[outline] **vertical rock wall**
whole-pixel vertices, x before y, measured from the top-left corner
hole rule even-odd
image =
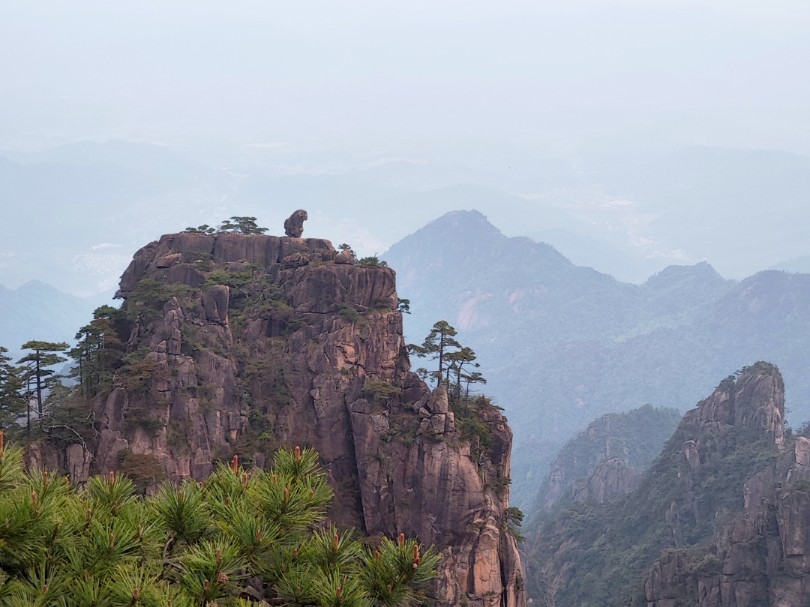
[[[96,473],[116,468],[123,449],[155,456],[172,479],[207,476],[215,459],[225,459],[236,453],[261,465],[276,447],[298,445],[317,448],[337,494],[329,517],[371,535],[407,533],[436,546],[443,556],[434,595],[439,605],[522,607],[525,601],[516,545],[506,526],[511,432],[497,409],[484,407],[477,412],[489,441],[460,433],[444,393],[433,394],[412,372],[405,352],[393,270],[385,267],[366,267],[348,262],[326,240],[236,234],[169,234],[139,250],[120,281],[129,334],[127,364],[117,372],[113,390],[96,400],[95,409],[101,428],[94,452]]]
[[[744,498],[744,508],[718,527],[714,540],[708,546],[670,552],[653,564],[644,581],[645,607],[802,607],[810,605],[810,450],[810,439],[803,436],[794,437],[787,451],[784,429],[784,387],[778,371],[770,365],[757,363],[725,390],[719,389],[697,409],[687,413],[680,432],[685,440],[689,434],[703,438],[684,441],[683,455],[688,464],[687,469],[697,471],[713,457],[714,438],[731,425],[744,425],[766,435],[783,453],[778,461],[750,477],[739,490]],[[722,522],[724,513],[718,513],[718,520]]]

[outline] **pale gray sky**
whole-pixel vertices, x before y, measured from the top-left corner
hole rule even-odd
[[[344,1],[190,0],[11,0],[0,3],[0,206],[6,226],[0,225],[0,284],[19,284],[34,277],[74,291],[107,288],[135,249],[161,233],[238,214],[254,214],[273,225],[300,205],[310,210],[309,234],[350,242],[365,254],[379,252],[445,211],[477,207],[507,233],[547,239],[576,261],[636,281],[668,264],[710,260],[724,275],[738,277],[796,258],[810,259],[803,218],[810,220],[810,78],[810,3],[806,0],[474,0]],[[36,213],[50,249],[18,232],[13,221]],[[49,147],[87,140],[167,144],[159,148],[119,145]],[[92,249],[109,241],[116,249]]]
[[[810,57],[810,3],[798,0],[750,1],[522,1],[294,2],[184,0],[171,2],[46,0],[34,2],[4,2],[0,15],[0,146],[21,147],[88,138],[119,138],[176,143],[205,140],[330,142],[478,136],[484,139],[532,141],[552,149],[600,136],[663,138],[668,141],[809,151],[810,80],[805,77]]]

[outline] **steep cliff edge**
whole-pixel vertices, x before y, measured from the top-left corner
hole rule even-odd
[[[463,435],[442,391],[432,394],[411,370],[404,344],[393,269],[358,264],[324,240],[256,235],[183,233],[165,236],[139,250],[121,280],[119,295],[124,299],[119,326],[128,334],[126,363],[116,372],[112,390],[93,401],[100,431],[92,452],[94,472],[119,468],[122,453],[153,455],[172,479],[207,476],[214,461],[236,455],[261,465],[276,447],[297,445],[317,448],[337,495],[329,516],[341,525],[352,525],[368,535],[406,533],[440,549],[442,559],[435,591],[436,604],[519,607],[525,604],[516,545],[506,522],[512,432],[496,409],[483,403],[472,411],[485,436]]]
[[[746,512],[767,497],[776,477],[780,452],[785,450],[784,421],[784,388],[779,370],[767,363],[755,363],[723,381],[712,394],[686,415],[635,491],[615,503],[574,503],[543,523],[530,552],[532,592],[542,605],[570,606],[627,604],[651,607],[766,605],[753,592],[754,602],[727,599],[723,602],[701,602],[697,579],[686,581],[690,567],[717,575],[716,565],[723,562],[721,543],[737,546],[736,568],[738,585],[724,593],[745,596],[744,583],[765,579],[767,569],[741,548],[751,533],[765,533],[763,524],[753,524]],[[686,594],[687,585],[694,593]]]
[[[638,604],[650,607],[802,607],[810,606],[810,437],[784,435],[777,405],[782,398],[780,385],[766,385],[749,390],[749,396],[754,396],[759,405],[744,407],[753,422],[784,449],[780,457],[746,480],[742,487],[743,509],[732,516],[725,516],[708,544],[693,547],[670,550],[654,563],[645,576],[643,584],[644,596]],[[718,399],[708,420],[692,415],[691,424],[739,418],[735,399]],[[684,455],[691,468],[699,468],[711,453],[704,445],[684,443]]]

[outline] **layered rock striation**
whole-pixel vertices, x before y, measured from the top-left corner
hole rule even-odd
[[[318,449],[336,493],[329,517],[342,525],[353,526],[369,535],[415,534],[424,544],[435,544],[443,556],[434,593],[437,605],[457,605],[521,607],[525,602],[515,540],[506,523],[512,433],[497,409],[485,404],[464,415],[474,415],[483,436],[462,432],[443,392],[432,393],[411,370],[404,343],[393,269],[358,264],[338,254],[327,240],[257,235],[184,233],[167,235],[138,251],[121,279],[119,295],[123,298],[121,332],[128,336],[125,364],[116,372],[112,391],[97,398],[93,404],[100,429],[93,450],[93,472],[118,468],[122,452],[152,455],[171,479],[206,477],[215,461],[236,455],[260,465],[279,446],[299,445]]]

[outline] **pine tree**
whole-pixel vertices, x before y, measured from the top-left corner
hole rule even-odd
[[[5,447],[0,431],[0,537],[0,607],[25,605],[178,607],[253,606],[273,604],[356,607],[417,605],[427,582],[433,577],[438,556],[402,535],[396,541],[384,538],[375,549],[362,545],[351,532],[322,524],[332,494],[313,450],[278,451],[271,470],[243,469],[235,457],[229,465],[221,464],[204,483],[189,480],[179,485],[165,483],[153,497],[138,496],[132,481],[116,473],[90,478],[84,491],[78,492],[64,478],[48,472],[24,472],[21,449]]]
[[[114,370],[120,365],[124,350],[124,345],[113,327],[114,319],[119,311],[113,307],[104,305],[94,310],[94,318],[89,324],[82,327],[75,335],[77,345],[68,352],[69,356],[77,363],[71,374],[78,378],[82,396],[91,397],[97,394],[111,385]]]
[[[22,370],[11,364],[12,359],[7,356],[8,350],[0,345],[0,428],[9,428],[24,412],[26,407],[25,384],[22,378]]]
[[[43,413],[43,392],[48,386],[56,372],[50,368],[68,359],[58,353],[68,350],[69,345],[64,342],[52,342],[32,340],[27,342],[20,347],[24,350],[33,350],[33,352],[20,359],[18,363],[26,365],[28,370],[27,376],[33,381],[36,398],[37,411],[40,418]]]
[[[438,367],[436,372],[432,374],[438,383],[441,383],[445,377],[448,367],[447,355],[455,350],[450,349],[461,349],[461,346],[455,338],[457,331],[446,321],[442,320],[435,323],[433,327],[428,335],[420,346],[412,345],[408,348],[419,357],[429,357],[433,359],[438,359]]]
[[[235,232],[245,234],[262,234],[266,232],[268,228],[259,227],[256,222],[256,217],[242,216],[232,216],[229,219],[222,221],[218,231],[223,232]]]
[[[456,399],[461,398],[461,384],[463,380],[467,380],[472,376],[465,372],[465,367],[479,368],[480,364],[476,362],[477,357],[471,347],[462,346],[460,350],[448,353],[446,357],[448,364],[446,376],[446,380],[449,389],[450,384],[451,374],[454,380],[453,382],[454,388],[451,392]]]

